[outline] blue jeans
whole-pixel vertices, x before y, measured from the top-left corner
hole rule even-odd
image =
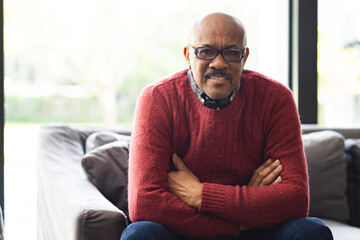
[[[242,231],[240,236],[232,238],[235,240],[254,240],[258,239],[275,240],[289,240],[293,239],[300,240],[332,240],[333,238],[330,230],[320,219],[311,217],[299,218],[289,220],[281,224],[266,228],[260,228]],[[122,233],[121,240],[128,240],[126,239],[135,240],[184,240],[191,239],[172,232],[164,227],[163,225],[153,222],[144,221],[130,224]]]

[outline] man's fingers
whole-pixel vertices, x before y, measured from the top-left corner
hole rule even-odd
[[[282,180],[281,176],[278,176],[272,184],[276,185],[277,184],[281,183],[282,181]]]
[[[250,187],[264,186],[269,185],[277,181],[276,184],[280,183],[282,179],[276,179],[279,177],[282,170],[282,167],[279,160],[277,160],[273,162],[269,159],[255,170],[253,175],[248,185]]]
[[[283,169],[282,165],[277,165],[276,168],[275,168],[261,181],[260,186],[266,186],[271,184],[278,180],[279,181],[278,177],[279,177],[281,172]]]
[[[261,171],[271,164],[273,162],[271,161],[273,160],[269,159],[266,161],[257,168],[256,171]]]
[[[273,160],[269,159],[268,160],[261,164],[254,172],[248,185],[249,186],[255,186],[255,185],[260,183],[260,181],[261,180],[257,179],[257,173],[262,171],[263,170],[269,165],[273,162],[271,161]]]
[[[174,165],[177,170],[186,170],[188,169],[181,159],[180,158],[175,152],[173,155],[172,161],[173,160]]]
[[[260,169],[255,170],[254,174],[256,178],[255,183],[256,186],[261,186],[266,185],[266,182],[271,180],[271,178],[267,178],[270,173],[271,173],[279,166],[280,162],[278,159],[270,164],[266,165],[265,168],[258,170]],[[271,183],[270,181],[269,185]],[[275,180],[274,178],[273,180]]]

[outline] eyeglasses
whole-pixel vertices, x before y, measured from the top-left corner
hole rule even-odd
[[[194,49],[194,52],[197,58],[204,60],[214,60],[220,52],[224,60],[231,62],[235,62],[240,61],[243,59],[245,51],[246,48],[242,49],[228,49],[218,50],[214,48],[210,47],[198,47],[196,48],[190,45],[188,45]]]

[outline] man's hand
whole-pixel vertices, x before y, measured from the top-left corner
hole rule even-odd
[[[251,179],[248,185],[246,186],[250,187],[267,186],[271,184],[278,184],[282,182],[282,178],[281,178],[280,174],[283,169],[282,165],[281,165],[279,160],[274,161],[273,163],[271,159],[270,159],[266,161],[255,170]]]
[[[202,184],[199,180],[186,166],[176,153],[175,153],[172,160],[177,171],[172,171],[168,173],[167,181],[168,185],[169,191],[181,199],[185,203],[190,206],[194,208],[198,208],[201,203],[202,189]]]

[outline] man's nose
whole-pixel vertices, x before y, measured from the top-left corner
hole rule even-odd
[[[212,68],[219,70],[222,69],[227,68],[227,63],[225,59],[224,59],[220,53],[218,53],[218,54],[215,59],[214,59],[210,62],[209,67]]]

